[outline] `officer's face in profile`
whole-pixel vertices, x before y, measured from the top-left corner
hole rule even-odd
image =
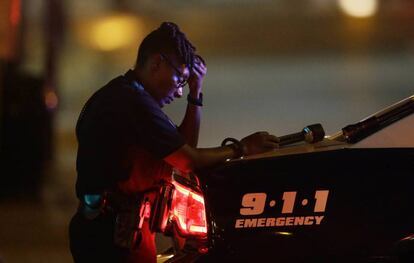
[[[158,100],[161,107],[166,104],[170,104],[175,98],[180,98],[183,94],[183,88],[187,85],[187,81],[189,77],[190,73],[188,68],[184,64],[180,64],[176,56],[172,55],[161,54],[161,61],[159,71],[160,82],[157,88],[159,96]]]

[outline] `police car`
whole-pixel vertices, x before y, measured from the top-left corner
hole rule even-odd
[[[151,220],[153,230],[173,237],[174,247],[159,256],[159,261],[176,262],[414,262],[414,95],[357,123],[349,125],[336,134],[324,136],[323,128],[318,124],[308,126],[301,132],[281,137],[281,148],[274,151],[230,161],[221,166],[191,174],[174,173],[172,180],[161,189]]]

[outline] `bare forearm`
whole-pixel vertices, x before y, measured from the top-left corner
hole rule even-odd
[[[192,170],[213,166],[218,164],[223,163],[228,159],[235,157],[236,154],[232,148],[228,146],[211,148],[194,148],[188,145],[184,145],[183,147],[178,150],[173,154],[165,158],[165,160],[172,165],[185,172],[194,171]]]
[[[223,163],[228,159],[233,159],[236,155],[236,154],[232,148],[228,146],[223,146],[225,147],[205,148],[200,148],[196,149],[198,153],[198,157],[194,163],[194,165],[193,169],[198,169],[213,166],[218,164]]]
[[[165,158],[163,159],[173,166],[185,172],[193,171],[193,170],[207,167],[219,164],[224,162],[228,159],[238,158],[238,157],[261,153],[278,148],[279,139],[277,137],[266,132],[257,132],[244,138],[239,143],[236,139],[233,144],[226,146],[211,148],[194,148],[187,144],[186,144]]]
[[[197,147],[199,135],[200,126],[201,118],[201,107],[189,103],[187,106],[186,113],[182,122],[178,129],[179,131],[184,137],[188,145],[192,146],[193,147]]]
[[[188,80],[189,92],[189,96],[194,100],[189,101],[183,121],[179,128],[180,133],[184,136],[188,145],[194,148],[197,148],[199,134],[201,115],[201,105],[195,105],[201,102],[197,100],[203,100],[200,97],[202,89],[204,76],[206,75],[207,69],[204,60],[198,55],[196,55],[190,77]]]

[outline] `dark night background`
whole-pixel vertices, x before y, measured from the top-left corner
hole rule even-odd
[[[143,37],[163,21],[175,21],[192,41],[207,62],[208,72],[204,87],[204,107],[200,141],[202,147],[217,146],[225,136],[239,138],[258,130],[266,130],[279,136],[299,131],[308,124],[322,123],[328,135],[414,93],[414,2],[407,0],[300,0],[296,1],[278,0],[203,0],[197,1],[167,0],[101,0],[97,1],[19,0],[0,0],[0,165],[0,262],[71,262],[67,237],[67,224],[77,204],[74,193],[76,145],[74,134],[75,123],[82,106],[91,94],[114,77],[123,73],[133,66],[138,45]],[[184,99],[165,108],[173,120],[179,123],[186,104]],[[167,246],[166,240],[161,240],[160,247]]]

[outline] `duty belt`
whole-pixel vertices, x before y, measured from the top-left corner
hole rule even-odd
[[[131,249],[139,245],[141,238],[141,230],[144,220],[150,217],[151,206],[147,195],[142,193],[134,195],[127,195],[120,193],[112,193],[106,192],[103,194],[89,194],[83,195],[79,206],[79,210],[86,219],[93,220],[100,215],[110,214],[115,217],[114,236],[114,244],[119,247]]]
[[[128,195],[118,192],[105,192],[102,194],[86,194],[81,196],[78,210],[88,219],[94,219],[99,215],[103,213],[118,213],[122,211],[126,211],[130,210],[134,207],[140,206],[143,201],[145,201],[145,193],[140,193],[132,195]]]

